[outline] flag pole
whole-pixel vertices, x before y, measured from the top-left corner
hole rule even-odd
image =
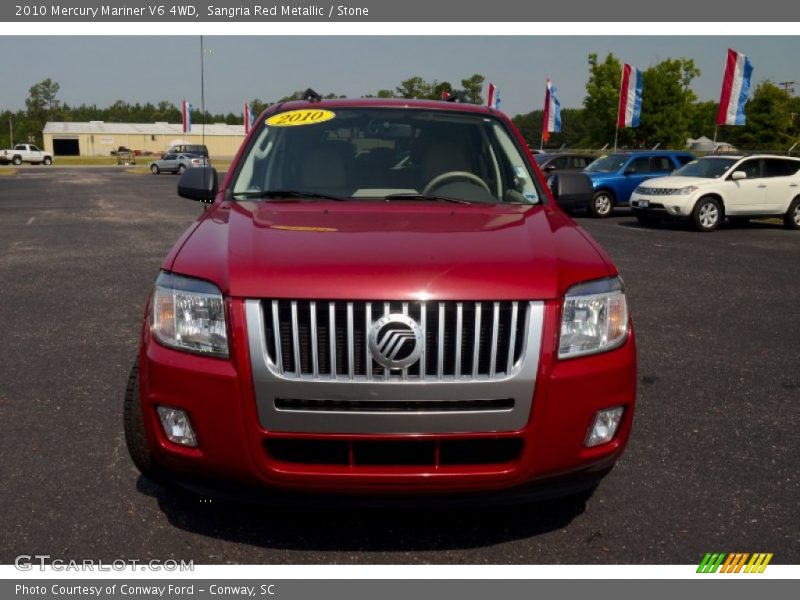
[[[619,119],[621,108],[621,99],[622,87],[624,76],[624,64],[622,67],[620,82],[618,98],[618,110],[617,117],[615,123],[614,153],[617,153],[618,139],[619,123]]]

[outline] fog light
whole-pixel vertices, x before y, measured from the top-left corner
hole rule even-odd
[[[616,432],[622,417],[624,411],[624,407],[616,407],[603,410],[597,412],[593,423],[589,431],[585,444],[586,447],[594,447],[608,442],[612,440]]]
[[[197,440],[187,415],[183,410],[162,406],[157,408],[161,424],[166,436],[171,442],[186,446],[197,447]]]
[[[671,208],[671,212],[675,214],[680,214],[681,212],[681,207],[679,206],[672,206]]]

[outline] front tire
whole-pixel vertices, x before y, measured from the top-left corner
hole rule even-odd
[[[12,163],[16,166],[18,166],[22,164],[22,160],[20,156],[15,156],[14,158],[13,156]]]
[[[784,224],[786,228],[794,230],[800,229],[800,195],[793,200],[784,216]]]
[[[124,402],[124,429],[126,445],[130,456],[133,462],[142,475],[154,482],[161,484],[164,480],[164,475],[162,471],[154,461],[149,449],[146,437],[140,397],[138,360],[131,369],[125,391]]]
[[[158,166],[154,164],[155,165],[151,165],[150,169],[152,174],[157,175],[160,173],[160,170]]]
[[[589,205],[589,213],[596,218],[607,218],[612,214],[614,205],[614,198],[611,192],[604,190],[598,190],[594,195]]]
[[[711,232],[718,228],[724,217],[723,211],[719,201],[711,197],[705,197],[698,200],[692,212],[692,216],[695,227],[698,231],[705,232]]]
[[[46,166],[50,166],[52,163],[52,158],[48,157],[45,157],[43,163]]]

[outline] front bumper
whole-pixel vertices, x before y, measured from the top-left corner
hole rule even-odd
[[[635,193],[631,196],[630,207],[634,214],[638,213],[659,216],[663,218],[688,218],[691,214],[695,203],[693,196],[652,196]]]
[[[150,338],[148,323],[143,326],[140,377],[141,401],[149,447],[156,461],[188,487],[201,491],[270,490],[273,494],[314,493],[360,496],[422,494],[432,497],[439,495],[529,493],[535,497],[572,493],[597,482],[623,452],[630,432],[636,396],[636,351],[632,328],[625,345],[608,353],[560,361],[556,357],[560,302],[545,302],[540,357],[530,415],[524,426],[512,430],[374,434],[274,432],[261,425],[254,393],[243,300],[228,300],[231,358],[224,360],[183,353],[162,346]],[[176,445],[166,439],[157,417],[158,404],[184,409],[190,418],[200,445],[196,449]],[[587,449],[583,444],[596,411],[615,406],[626,407],[616,436],[610,443]],[[508,447],[516,450],[485,455],[451,452],[455,449],[491,447]],[[322,452],[277,453],[273,448],[288,444],[303,448],[322,448]],[[406,448],[413,448],[414,460],[397,459],[399,447],[401,457]],[[334,460],[327,449],[342,449],[342,460]],[[460,457],[456,460],[443,460],[444,452]],[[374,460],[376,447],[387,460]],[[359,460],[359,453],[364,449],[369,459]]]

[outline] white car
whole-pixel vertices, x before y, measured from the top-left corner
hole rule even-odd
[[[677,170],[670,176],[647,180],[635,189],[630,202],[633,213],[641,224],[653,225],[667,218],[691,219],[698,230],[707,232],[716,229],[725,218],[744,221],[752,217],[781,216],[787,229],[800,229],[800,158],[771,155],[731,156],[704,156]]]

